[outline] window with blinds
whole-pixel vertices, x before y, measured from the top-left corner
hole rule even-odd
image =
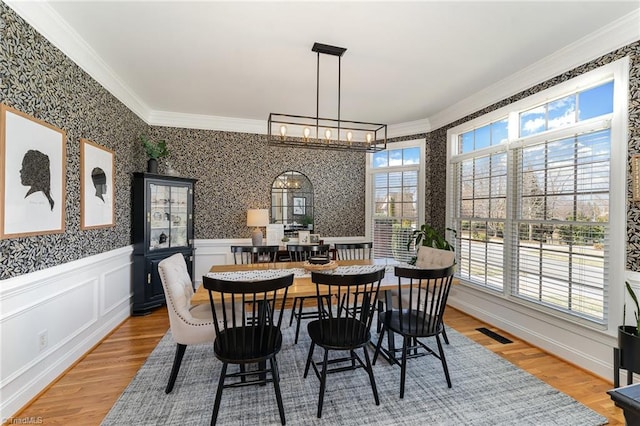
[[[419,194],[423,193],[424,169],[422,157],[422,149],[419,141],[414,141],[410,145],[378,152],[372,155],[371,163],[369,169],[369,177],[371,188],[371,231],[374,251],[373,256],[377,263],[392,264],[407,262],[415,255],[407,249],[413,230],[417,228],[424,215],[422,211],[422,200]]]
[[[459,277],[469,283],[603,324],[606,318],[607,269],[610,235],[609,212],[612,140],[611,135],[611,118],[613,111],[613,80],[609,78],[582,90],[578,90],[542,104],[508,112],[507,116],[454,135],[452,139],[454,153],[450,158],[450,168],[452,225],[457,231],[456,251]]]

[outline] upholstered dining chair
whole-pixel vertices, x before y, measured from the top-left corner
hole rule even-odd
[[[177,345],[173,365],[165,392],[170,393],[174,386],[187,345],[213,342],[215,335],[211,310],[207,303],[192,305],[191,300],[194,294],[191,280],[184,257],[181,253],[177,253],[159,262],[158,269],[165,295],[172,337]]]
[[[376,271],[350,275],[327,274],[312,272],[311,279],[316,286],[317,312],[317,319],[308,323],[307,328],[311,341],[304,373],[306,379],[311,366],[320,381],[320,387],[317,411],[317,417],[321,418],[328,374],[363,368],[368,374],[376,406],[380,404],[372,367],[367,348],[371,335],[370,331],[375,309],[375,303],[381,282],[386,271],[382,268]],[[324,350],[322,361],[314,361],[313,356],[316,345]],[[331,299],[322,296],[326,294],[337,295],[338,300],[343,300],[345,304],[331,303]],[[341,354],[329,360],[329,351],[336,351]],[[364,360],[356,353],[357,349],[362,349]]]
[[[398,279],[398,291],[403,297],[396,298],[397,308],[391,308],[388,303],[386,310],[378,315],[382,326],[373,360],[374,365],[380,352],[385,350],[382,346],[385,332],[391,332],[402,336],[401,362],[398,362],[396,355],[388,352],[388,359],[401,366],[400,399],[404,397],[407,359],[425,355],[433,355],[441,361],[448,387],[452,387],[448,368],[440,337],[444,331],[443,318],[455,268],[454,265],[440,269],[424,269],[400,267],[395,266],[395,275]],[[419,339],[435,337],[437,345],[437,353]],[[407,288],[406,279],[410,280]]]
[[[253,385],[263,385],[269,382],[273,382],[281,423],[285,425],[285,416],[279,382],[280,380],[276,355],[282,348],[282,335],[280,331],[288,288],[293,282],[293,273],[277,277],[260,280],[251,279],[243,281],[203,276],[203,286],[208,290],[215,331],[214,354],[222,363],[211,421],[212,425],[216,423],[220,406],[223,389]],[[227,373],[228,364],[236,364],[241,367],[238,373]],[[257,364],[257,370],[249,371],[246,367],[250,364]],[[226,383],[227,379],[231,379],[231,383]]]
[[[329,256],[330,247],[328,244],[320,245],[301,245],[291,244],[286,247],[292,262],[300,262],[308,260],[309,257],[316,256]],[[315,296],[311,297],[305,296],[295,296],[291,310],[289,326],[291,326],[295,317],[296,321],[296,330],[294,343],[297,344],[299,336],[300,324],[303,319],[310,319],[317,318],[317,314],[315,310],[309,311],[303,311],[305,301],[310,298],[315,298]]]
[[[269,245],[265,246],[231,246],[231,251],[234,257],[234,264],[271,263],[277,262],[276,261],[277,254],[279,250],[279,246],[275,245]]]

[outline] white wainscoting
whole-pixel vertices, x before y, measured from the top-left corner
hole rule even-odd
[[[0,418],[5,419],[15,414],[33,398],[130,315],[131,309],[131,259],[132,247],[128,246],[44,270],[5,280],[0,283],[0,395]],[[46,341],[46,347],[40,348],[41,335]]]
[[[559,316],[552,316],[530,308],[522,304],[511,302],[468,286],[457,285],[452,288],[448,301],[451,306],[516,336],[521,339],[609,381],[613,382],[613,348],[617,346],[617,326],[612,325],[607,329],[599,329],[593,326],[576,324]],[[626,271],[626,278],[636,288],[640,288],[640,273]],[[612,298],[622,297],[624,282],[609,290]],[[613,320],[611,324],[619,324],[622,319],[622,311],[609,313]],[[626,383],[626,372],[621,370],[620,383]],[[630,298],[627,303],[627,311],[635,309],[630,305]],[[631,324],[631,320],[627,319],[627,324]],[[630,313],[626,312],[629,319]]]

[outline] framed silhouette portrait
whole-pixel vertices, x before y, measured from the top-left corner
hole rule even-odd
[[[28,236],[60,233],[64,232],[65,221],[66,134],[63,130],[6,105],[0,103],[0,197],[3,201],[0,205],[0,238],[4,239]]]
[[[115,226],[115,152],[86,139],[80,139],[81,189],[81,229],[83,230]]]

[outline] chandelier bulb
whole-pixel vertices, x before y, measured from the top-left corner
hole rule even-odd
[[[369,143],[370,144],[372,140],[372,135],[371,133],[367,133],[366,138],[367,143]]]
[[[350,142],[352,141],[353,137],[353,133],[350,131],[349,130],[346,134],[347,141]]]
[[[328,140],[330,140],[332,134],[330,129],[326,129],[325,132],[325,138]]]
[[[309,127],[305,127],[303,130],[303,135],[305,140],[307,140],[309,138],[310,134],[310,129]]]
[[[281,125],[280,128],[280,134],[282,138],[284,138],[286,134],[287,130],[286,126],[285,125]]]

